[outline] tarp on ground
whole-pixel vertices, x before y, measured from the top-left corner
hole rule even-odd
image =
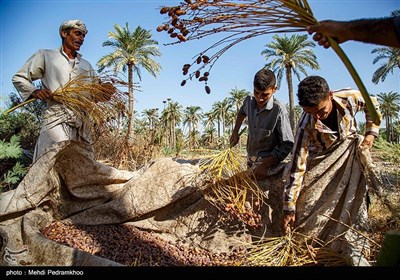
[[[112,261],[96,257],[45,238],[39,231],[54,221],[61,221],[67,224],[96,225],[130,223],[142,229],[151,230],[170,241],[185,240],[214,252],[229,252],[238,240],[248,239],[248,235],[243,233],[243,228],[221,225],[218,220],[218,210],[203,197],[201,189],[202,180],[199,174],[199,166],[190,162],[174,160],[170,158],[158,158],[138,171],[132,172],[117,169],[96,161],[92,156],[89,146],[83,143],[67,141],[55,145],[34,163],[25,177],[16,189],[0,195],[0,205],[1,265],[28,265],[65,266],[120,265]]]
[[[199,174],[199,166],[196,161],[175,160],[171,158],[158,158],[136,172],[120,170],[96,161],[93,157],[87,144],[71,141],[66,141],[55,145],[33,164],[17,189],[0,194],[0,265],[5,266],[25,265],[56,266],[117,266],[121,264],[58,243],[48,239],[41,234],[40,230],[55,221],[61,221],[67,224],[95,225],[128,223],[145,230],[150,231],[172,242],[182,240],[216,253],[231,252],[232,248],[244,242],[250,242],[252,238],[280,234],[283,183],[281,171],[259,184],[266,196],[261,212],[264,226],[256,229],[248,228],[239,223],[235,224],[222,223],[218,218],[221,213],[205,199],[202,191],[204,182]],[[326,154],[313,160],[312,167],[307,174],[302,192],[299,198],[296,230],[330,243],[334,249],[354,257],[353,265],[368,265],[363,262],[362,254],[367,245],[366,239],[349,229],[347,225],[361,230],[367,228],[366,195],[369,186],[376,187],[377,181],[370,179],[375,178],[368,153],[361,152],[358,148],[360,138],[354,138],[345,141]]]

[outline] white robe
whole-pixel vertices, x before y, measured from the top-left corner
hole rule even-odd
[[[61,47],[58,49],[51,50],[47,49],[42,49],[33,54],[21,68],[12,78],[12,82],[24,101],[30,98],[32,93],[37,89],[33,82],[37,80],[41,81],[42,87],[54,92],[69,81],[74,78],[80,75],[88,75],[92,76],[96,75],[95,71],[91,64],[86,60],[79,53],[72,63]],[[86,122],[76,117],[72,111],[61,104],[48,99],[46,109],[45,109],[41,126],[40,134],[36,144],[33,161],[35,161],[43,152],[53,144],[66,140],[76,140],[91,143],[90,131]]]

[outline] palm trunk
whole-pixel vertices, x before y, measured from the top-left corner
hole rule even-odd
[[[293,90],[292,79],[291,66],[287,65],[286,68],[286,77],[288,86],[289,98],[289,111],[290,109],[289,115],[290,123],[292,130],[294,136],[295,133],[295,113],[294,94]]]
[[[176,137],[175,124],[175,120],[173,120],[172,125],[172,142],[173,140],[172,145],[173,149],[176,149]]]
[[[128,141],[130,142],[133,140],[134,136],[134,104],[133,79],[133,66],[132,64],[128,64],[128,81],[129,101],[129,113],[128,111],[129,119],[128,131],[127,133]]]
[[[189,122],[189,150],[192,149],[193,144],[194,140],[193,142],[193,136],[191,126]]]

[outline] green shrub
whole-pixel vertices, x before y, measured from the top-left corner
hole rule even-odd
[[[23,150],[20,145],[20,138],[16,135],[11,136],[9,143],[4,140],[0,140],[0,161],[1,159],[0,168],[1,173],[0,182],[0,191],[1,193],[5,187],[9,190],[15,188],[27,172],[28,168],[23,165],[20,160],[23,155]]]

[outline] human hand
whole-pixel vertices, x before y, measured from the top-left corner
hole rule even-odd
[[[360,145],[360,148],[363,149],[368,149],[368,150],[372,148],[375,138],[376,137],[370,134],[365,136],[363,141]]]
[[[267,168],[264,168],[262,164],[261,164],[257,166],[253,169],[254,178],[255,176],[256,180],[265,180],[267,177]]]
[[[268,157],[263,160],[261,164],[259,164],[254,168],[253,173],[256,179],[259,180],[263,180],[267,179],[268,175],[268,172],[269,168],[275,164],[274,158],[272,157]]]
[[[36,89],[31,95],[35,98],[39,99],[43,101],[47,100],[48,99],[52,98],[52,92],[47,89]]]
[[[285,235],[293,228],[295,220],[295,213],[285,214],[284,212],[282,222],[282,230]]]
[[[313,40],[317,42],[321,46],[328,49],[331,45],[327,36],[331,37],[334,40],[339,44],[344,42],[348,40],[345,35],[347,35],[345,26],[345,22],[342,22],[330,20],[325,20],[320,22],[317,25],[307,26],[306,29],[310,35],[314,33]]]

